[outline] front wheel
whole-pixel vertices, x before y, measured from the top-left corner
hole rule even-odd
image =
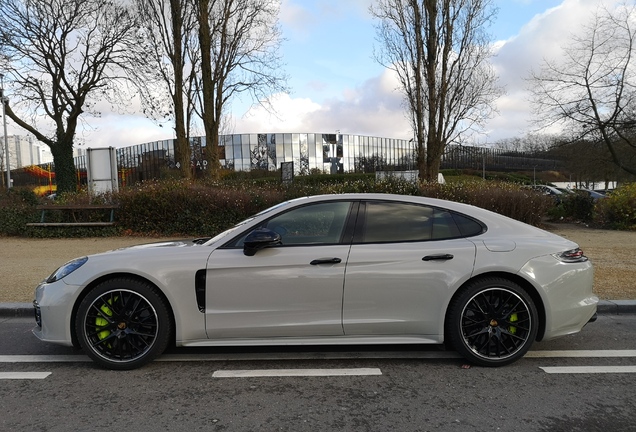
[[[90,358],[104,368],[120,370],[128,370],[137,368],[151,361],[163,352],[168,344],[172,328],[172,324],[166,303],[153,286],[145,282],[126,278],[118,278],[103,282],[90,291],[82,301],[78,309],[75,321],[75,327],[80,345]]]
[[[500,366],[512,363],[525,355],[536,338],[538,327],[538,314],[533,301],[524,289],[514,282],[501,278],[489,278],[476,281],[466,286],[459,295],[454,298],[450,305],[446,323],[446,336],[454,349],[472,363],[483,366]]]

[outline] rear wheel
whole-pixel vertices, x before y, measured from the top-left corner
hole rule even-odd
[[[538,327],[538,314],[533,301],[524,289],[514,282],[501,278],[489,278],[476,281],[468,285],[451,303],[446,322],[446,336],[454,349],[472,363],[483,366],[499,366],[512,363],[525,355],[536,338]]]
[[[103,282],[90,291],[79,306],[75,322],[76,333],[81,347],[94,361],[104,368],[122,370],[127,370],[139,367],[153,360],[166,349],[172,329],[172,323],[166,302],[149,283],[127,278],[118,278]]]

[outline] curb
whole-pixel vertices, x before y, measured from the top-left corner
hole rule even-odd
[[[597,311],[598,315],[611,315],[636,314],[636,301],[632,300],[604,300],[598,302]],[[34,317],[33,305],[30,303],[0,303],[0,317]]]
[[[34,312],[32,303],[0,303],[0,317],[34,317]]]
[[[605,315],[632,314],[636,313],[636,301],[632,300],[604,300],[599,302],[597,308],[597,313]]]

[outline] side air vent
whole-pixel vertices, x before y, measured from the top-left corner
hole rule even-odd
[[[198,270],[195,275],[195,292],[197,304],[198,308],[201,313],[204,313],[206,305],[205,304],[206,282],[206,270],[205,269],[201,270]]]

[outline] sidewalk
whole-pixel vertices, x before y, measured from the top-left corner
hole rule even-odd
[[[636,314],[636,300],[603,300],[599,302],[597,310],[598,314],[607,315],[630,314]],[[0,303],[0,317],[34,317],[33,307],[31,303]]]

